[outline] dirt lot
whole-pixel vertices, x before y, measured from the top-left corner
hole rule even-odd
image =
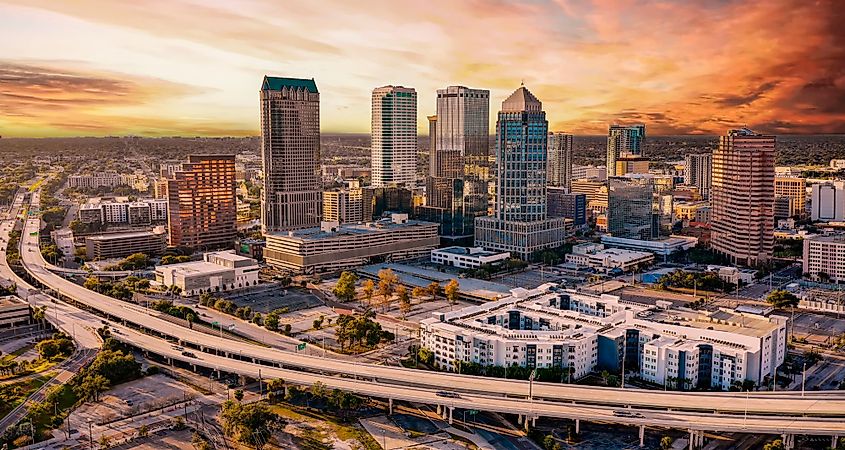
[[[197,394],[191,387],[163,375],[154,375],[119,385],[102,395],[100,402],[88,402],[79,407],[73,414],[76,423],[85,423],[90,419],[96,424],[147,411],[157,406],[187,398],[195,397]]]
[[[193,432],[190,430],[183,430],[181,431],[169,431],[160,435],[153,434],[149,437],[131,442],[121,446],[113,447],[114,449],[125,450],[131,449],[134,450],[194,450],[195,448],[191,443]]]

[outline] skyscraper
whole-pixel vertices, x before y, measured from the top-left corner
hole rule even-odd
[[[806,214],[806,179],[798,177],[775,177],[775,197],[786,197],[788,205],[786,217],[794,217],[803,218]]]
[[[417,154],[417,95],[415,89],[398,86],[385,86],[373,90],[372,97],[371,143],[372,185],[376,187],[384,187],[392,185],[404,185],[415,181]]]
[[[573,162],[572,160],[573,142],[573,135],[562,132],[553,132],[548,134],[548,154],[547,177],[549,186],[562,187],[568,192],[571,186]]]
[[[319,225],[321,202],[320,169],[320,138],[319,93],[313,79],[278,78],[265,76],[260,90],[261,108],[261,143],[264,177],[264,183],[261,200],[262,214],[262,228],[265,233],[295,230]]]
[[[236,236],[236,200],[235,155],[191,155],[181,169],[173,172],[173,177],[167,180],[169,245],[174,246],[184,246],[203,250],[227,247],[232,245]]]
[[[616,171],[616,162],[619,157],[625,155],[642,155],[645,137],[645,125],[640,124],[636,125],[626,126],[614,124],[610,126],[607,141],[607,177],[619,175]]]
[[[608,232],[614,237],[633,239],[650,240],[659,236],[659,218],[657,214],[658,206],[655,201],[653,179],[649,174],[629,174],[625,176],[608,178],[608,203],[607,216]]]
[[[774,201],[774,174],[776,137],[758,134],[748,129],[729,130],[726,136],[721,136],[718,148],[713,152],[711,197],[712,211],[712,248],[730,259],[733,263],[751,266],[759,266],[769,263],[773,255]]]
[[[548,218],[546,184],[548,124],[540,101],[523,86],[518,89],[505,100],[498,115],[496,143],[497,161],[496,199],[493,216],[476,218],[475,244],[493,250],[508,251],[521,258],[528,259],[534,251],[561,246],[567,237],[567,224],[571,220],[562,218]]]
[[[712,176],[712,156],[709,152],[705,154],[689,154],[685,156],[684,180],[684,184],[697,187],[703,200],[709,200],[710,196],[710,191]]]
[[[488,155],[489,137],[489,91],[458,86],[451,86],[437,91],[437,115],[428,118],[431,136],[430,166],[429,175],[426,181],[426,205],[420,208],[421,218],[441,224],[441,236],[447,240],[472,240],[475,218],[486,215],[488,200],[486,181],[481,179],[474,167],[485,163]]]

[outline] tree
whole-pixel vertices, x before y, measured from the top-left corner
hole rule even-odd
[[[390,269],[383,269],[378,272],[379,283],[378,281],[378,292],[383,297],[382,304],[385,308],[388,307],[392,296],[395,291],[396,286],[399,282],[398,276]]]
[[[437,282],[432,282],[428,285],[427,289],[429,294],[432,298],[432,300],[436,300],[441,290],[440,284]]]
[[[554,446],[556,442],[554,436],[550,435],[546,435],[543,439],[542,444],[544,449],[547,450],[553,450]]]
[[[142,424],[138,431],[138,436],[142,438],[146,437],[149,433],[149,428],[146,424]]]
[[[785,290],[775,290],[768,294],[766,301],[773,306],[777,308],[794,307],[798,306],[799,298],[790,292]]]
[[[325,318],[322,314],[319,318],[315,319],[314,320],[312,325],[315,330],[319,330],[322,328]]]
[[[448,301],[450,305],[454,305],[457,301],[459,296],[459,284],[457,280],[453,279],[445,286],[444,292]]]
[[[232,437],[238,442],[261,449],[271,437],[272,431],[280,428],[284,423],[278,415],[272,412],[265,403],[250,403],[244,404],[228,400],[222,406],[220,417],[224,433]]]
[[[781,439],[775,439],[775,440],[771,442],[764,445],[763,450],[782,450],[786,449]]]
[[[372,280],[368,279],[363,282],[362,286],[362,290],[363,296],[368,306],[370,305],[375,291],[375,284]]]
[[[404,321],[408,314],[411,310],[411,303],[409,294],[407,288],[401,285],[397,289],[397,295],[398,297],[400,310],[402,314],[402,318]]]
[[[341,275],[333,290],[333,294],[341,301],[350,301],[354,299],[356,294],[355,290],[358,279],[358,276],[352,272],[344,271]]]
[[[234,391],[234,397],[237,401],[241,402],[243,400],[244,396],[244,391],[240,389],[238,389]]]
[[[412,296],[418,298],[422,297],[426,295],[428,291],[424,288],[422,287],[414,287],[412,291]]]
[[[660,441],[660,450],[668,450],[672,448],[673,439],[669,436],[663,436]]]
[[[102,374],[87,375],[75,388],[79,396],[95,401],[99,401],[99,393],[107,391],[110,385],[108,380]]]
[[[264,318],[263,322],[266,329],[270,331],[278,331],[279,327],[279,315],[274,311],[269,312]]]

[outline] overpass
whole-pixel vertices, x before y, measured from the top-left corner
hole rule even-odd
[[[316,358],[209,335],[174,324],[161,318],[157,312],[96,293],[52,273],[38,249],[39,219],[28,219],[22,232],[21,254],[24,267],[38,281],[80,307],[90,310],[115,322],[115,338],[164,358],[216,371],[223,371],[251,378],[280,377],[292,383],[308,385],[320,380],[326,386],[390,400],[408,400],[436,405],[449,416],[455,408],[466,407],[519,415],[526,424],[538,417],[561,417],[582,420],[613,422],[640,426],[651,425],[689,429],[694,447],[703,445],[703,430],[782,434],[788,444],[795,434],[811,434],[845,436],[845,392],[813,392],[803,395],[793,392],[713,393],[668,392],[567,385],[486,378],[357,363],[353,361]],[[199,358],[189,357],[172,348],[174,341],[200,351]],[[446,398],[436,394],[444,390],[460,392],[460,398]],[[637,416],[618,416],[616,411],[623,407]]]

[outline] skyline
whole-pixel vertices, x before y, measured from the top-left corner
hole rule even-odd
[[[476,0],[458,3],[439,0],[424,5],[385,2],[275,5],[268,0],[252,0],[232,5],[222,1],[205,2],[149,0],[132,4],[85,1],[0,0],[0,39],[15,44],[0,50],[0,133],[5,137],[30,137],[118,135],[259,136],[259,87],[263,75],[314,78],[321,92],[321,130],[327,133],[369,133],[371,90],[384,84],[414,87],[418,94],[418,133],[427,131],[426,117],[436,110],[436,90],[453,84],[491,91],[491,104],[498,104],[523,81],[545,105],[551,130],[601,136],[611,123],[646,123],[650,134],[721,134],[729,128],[748,126],[763,133],[845,133],[845,32],[835,26],[844,15],[830,0],[811,3],[788,0],[761,2],[649,2],[630,0],[597,0],[592,2]]]

